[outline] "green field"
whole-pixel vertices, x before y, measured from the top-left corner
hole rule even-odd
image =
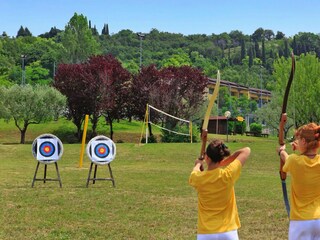
[[[27,133],[27,144],[19,145],[19,133],[12,123],[0,122],[0,196],[1,216],[0,239],[102,239],[195,239],[197,216],[197,194],[188,184],[188,178],[195,159],[199,155],[200,143],[152,144],[138,145],[141,129],[141,123],[120,123],[115,125],[115,138],[125,143],[117,143],[117,157],[111,164],[116,184],[114,189],[110,181],[97,181],[94,185],[90,183],[87,189],[86,184],[90,162],[87,156],[84,157],[83,167],[79,169],[80,144],[64,144],[64,154],[58,163],[63,185],[61,189],[57,182],[35,182],[35,187],[30,188],[37,161],[33,157],[31,151],[31,143],[38,135],[49,132],[62,126],[73,126],[59,120],[59,122],[32,126]],[[279,174],[279,161],[276,151],[277,141],[275,137],[261,138],[236,135],[229,137],[228,147],[232,150],[245,146],[251,147],[252,153],[243,170],[240,179],[236,185],[237,202],[242,226],[239,230],[240,239],[287,239],[288,220],[283,202]],[[107,177],[107,166],[98,166],[98,177]],[[48,165],[48,177],[56,178],[55,165]],[[209,135],[209,138],[219,137],[225,140],[226,136]],[[43,163],[39,170],[39,178],[43,173]],[[102,126],[100,131],[108,132]]]

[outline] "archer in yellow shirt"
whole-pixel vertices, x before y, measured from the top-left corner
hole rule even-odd
[[[320,239],[320,161],[320,157],[317,153],[320,145],[320,126],[314,123],[310,123],[300,127],[295,133],[295,141],[292,146],[293,150],[297,150],[301,153],[288,155],[285,150],[285,146],[280,146],[278,150],[282,161],[284,162],[283,171],[290,173],[291,177],[290,200],[291,208],[290,215],[289,236],[289,240],[302,239],[306,240],[313,239]]]
[[[208,146],[206,150],[205,161],[207,165],[207,170],[201,171],[203,163],[203,160],[196,160],[195,165],[189,179],[189,184],[197,190],[198,196],[198,239],[210,239],[210,235],[217,237],[216,235],[229,239],[238,239],[237,229],[240,227],[240,222],[235,198],[234,185],[240,175],[242,167],[250,154],[250,148],[246,147],[236,151],[231,156],[229,150],[221,140],[214,139]]]

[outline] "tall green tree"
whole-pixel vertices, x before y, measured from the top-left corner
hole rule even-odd
[[[317,105],[318,103],[318,90],[320,86],[320,63],[318,58],[313,53],[296,57],[296,71],[289,95],[287,110],[287,118],[288,116],[285,132],[285,136],[289,132],[290,128],[294,127],[296,128],[304,124],[311,122],[319,123],[320,115],[320,111]],[[265,121],[269,127],[271,127],[278,131],[279,119],[281,112],[282,101],[290,72],[291,64],[291,60],[283,57],[274,62],[274,77],[277,81],[274,85],[274,90],[272,94],[272,98],[270,103],[264,105],[261,109],[257,111],[257,115],[258,119]]]
[[[67,25],[66,25],[64,33],[62,34],[61,41],[63,45],[67,52],[65,60],[68,63],[79,63],[84,62],[91,56],[99,54],[101,52],[99,44],[96,39],[93,35],[91,29],[89,28],[87,19],[84,15],[75,13],[73,17],[72,17]]]

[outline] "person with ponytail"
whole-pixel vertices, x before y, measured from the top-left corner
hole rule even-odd
[[[238,228],[240,227],[240,223],[235,196],[234,185],[240,175],[243,164],[244,165],[250,154],[250,148],[246,147],[238,150],[231,154],[227,146],[220,140],[214,139],[207,147],[204,159],[208,169],[203,170],[204,161],[199,159],[195,160],[195,165],[189,178],[189,184],[195,188],[198,194],[198,223],[197,238],[198,240],[221,239],[231,239],[233,240],[238,239]]]
[[[293,153],[289,155],[288,154],[285,149],[285,145],[278,148],[278,153],[281,159],[284,162],[283,171],[291,174],[291,181],[290,202],[291,206],[290,217],[289,231],[288,235],[290,240],[303,239],[303,240],[320,239],[320,157],[318,154],[318,150],[320,146],[320,126],[314,123],[309,123],[298,128],[295,133],[295,140],[292,144],[292,150],[299,150],[299,154]]]

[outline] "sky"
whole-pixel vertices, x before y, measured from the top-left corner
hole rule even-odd
[[[256,29],[260,28],[272,30],[275,34],[279,31],[290,37],[301,32],[320,33],[319,19],[320,15],[320,0],[314,0],[200,0],[84,0],[0,0],[0,34],[5,32],[10,36],[16,36],[20,26],[27,27],[34,37],[49,31],[53,27],[63,30],[74,14],[83,14],[100,33],[104,24],[108,24],[110,35],[126,29],[136,32],[149,33],[153,28],[161,32],[180,33],[184,35],[199,34],[211,35],[225,32],[229,33],[234,30],[238,30],[247,35],[251,35]]]

